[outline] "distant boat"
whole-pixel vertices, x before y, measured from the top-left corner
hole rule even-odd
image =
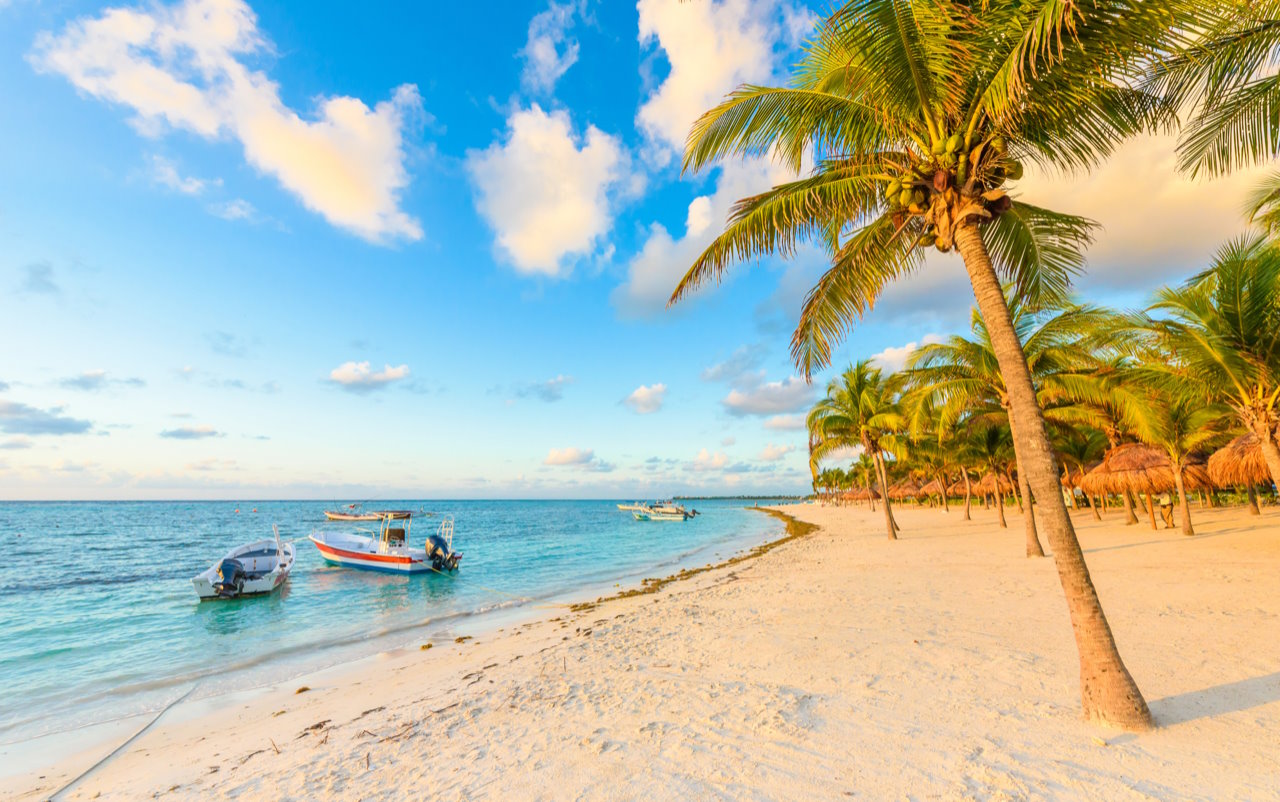
[[[681,505],[670,502],[658,502],[651,505],[645,504],[638,509],[633,510],[633,517],[639,521],[684,521],[699,514],[695,511],[690,511]]]
[[[409,545],[410,526],[413,513],[409,511],[381,511],[375,514],[382,522],[376,537],[368,537],[347,532],[314,532],[309,537],[327,563],[359,569],[398,573],[444,572],[456,570],[462,555],[452,549],[454,522],[452,516],[445,516],[435,534],[427,538],[424,549]]]
[[[336,521],[375,521],[380,519],[381,513],[376,511],[363,512],[360,504],[349,504],[339,510],[325,510],[324,514],[327,520]]]
[[[265,539],[235,548],[207,570],[192,578],[193,587],[201,600],[238,598],[248,596],[269,594],[281,587],[288,578],[295,558],[295,546],[291,543],[281,543],[277,528],[273,525],[275,539]]]
[[[627,503],[620,503],[616,505],[619,511],[643,511],[648,508],[648,504],[644,502],[640,502]]]

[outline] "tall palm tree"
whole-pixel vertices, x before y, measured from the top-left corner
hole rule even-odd
[[[1232,408],[1240,424],[1258,437],[1271,478],[1280,487],[1280,269],[1280,246],[1251,236],[1230,242],[1218,251],[1210,268],[1181,287],[1162,289],[1149,310],[1164,317],[1150,325],[1160,337],[1160,346],[1172,356],[1170,368]]]
[[[896,432],[902,429],[904,421],[879,370],[868,359],[855,364],[829,383],[826,396],[818,401],[807,416],[811,471],[815,471],[823,458],[840,449],[860,446],[873,463],[878,492],[884,508],[888,538],[895,541],[897,528],[887,491],[889,483],[883,453],[896,445]]]
[[[997,409],[1008,422],[1016,443],[1018,430],[1014,415],[1010,414],[1012,399],[996,356],[990,331],[980,313],[976,309],[972,315],[970,336],[955,335],[940,343],[928,344],[914,351],[908,362],[905,380],[915,397],[928,397],[943,410],[944,420],[956,420],[964,413],[989,408]],[[1081,347],[1082,340],[1105,323],[1111,314],[1097,308],[1072,305],[1057,305],[1034,312],[1009,290],[1007,300],[1012,324],[1025,356],[1028,371],[1041,404],[1052,399],[1056,388],[1052,380],[1058,374],[1077,369],[1092,360],[1089,353]],[[1027,472],[1020,454],[1016,454],[1017,476],[1023,502],[1027,556],[1045,556],[1038,538]],[[1055,482],[1055,495],[1061,495]]]
[[[1012,200],[1007,185],[1021,178],[1024,160],[1052,169],[1087,169],[1105,159],[1122,139],[1168,124],[1173,110],[1158,97],[1134,86],[1153,57],[1184,46],[1203,19],[1196,0],[1094,0],[1087,4],[1042,0],[972,4],[955,0],[853,0],[819,24],[787,87],[742,86],[694,123],[682,166],[695,171],[726,157],[749,155],[778,158],[798,172],[809,158],[817,164],[812,174],[738,202],[722,234],[699,256],[672,295],[673,303],[709,281],[718,280],[730,264],[768,254],[791,255],[803,240],[824,247],[833,263],[805,301],[791,351],[806,376],[829,361],[833,346],[876,299],[885,285],[922,267],[926,248],[960,253],[1008,387],[1016,442],[1032,491],[1042,502],[1043,523],[1058,569],[1080,655],[1082,702],[1088,718],[1137,730],[1151,726],[1147,705],[1120,656],[1060,494],[1056,469],[1029,372],[1001,288],[1002,275],[1032,304],[1064,295],[1094,226],[1092,222]]]

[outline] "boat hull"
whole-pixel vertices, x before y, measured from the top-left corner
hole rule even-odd
[[[372,538],[350,537],[332,541],[312,534],[309,539],[314,543],[322,558],[330,564],[358,569],[390,573],[413,574],[432,571],[433,567],[426,559],[426,550],[409,547],[393,548],[379,553]]]
[[[327,520],[334,521],[357,521],[361,522],[368,521],[375,521],[379,520],[379,515],[375,513],[346,513],[329,511],[325,511],[324,514]]]
[[[261,566],[265,572],[246,579],[238,593],[233,596],[221,596],[214,586],[220,561],[191,579],[193,587],[200,601],[221,600],[268,595],[280,589],[288,580],[295,557],[295,550],[292,543],[284,543],[278,558],[271,558],[269,554],[257,559],[251,555],[272,549],[277,541],[264,541],[237,548],[222,559],[237,559],[244,563],[247,570],[258,574],[258,559],[271,559],[270,570],[266,570],[266,566]]]

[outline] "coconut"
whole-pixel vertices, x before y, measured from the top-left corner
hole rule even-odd
[[[1018,160],[1010,160],[1004,167],[1005,174],[1008,180],[1017,181],[1023,177],[1023,166]]]
[[[991,148],[999,155],[1004,155],[1006,151],[1006,143],[1004,138],[1000,136],[996,136],[991,141]]]
[[[901,206],[909,206],[913,201],[913,191],[909,188],[903,188],[898,197],[898,201]]]
[[[946,142],[946,152],[953,153],[959,149],[961,144],[961,135],[957,133],[950,136]]]

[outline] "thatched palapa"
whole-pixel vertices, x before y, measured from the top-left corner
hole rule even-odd
[[[1013,492],[1013,485],[1005,476],[988,473],[983,478],[973,485],[973,491],[978,494],[982,495],[993,494],[1008,494]]]
[[[1259,439],[1255,434],[1250,433],[1236,438],[1213,454],[1208,461],[1208,474],[1215,484],[1226,487],[1235,486],[1254,486],[1272,481],[1263,456]]]
[[[1107,452],[1102,462],[1087,474],[1078,485],[1089,494],[1109,494],[1127,491],[1145,493],[1161,493],[1171,491],[1176,487],[1171,463],[1167,455],[1159,449],[1143,444],[1132,443],[1121,445]],[[1187,491],[1211,487],[1211,482],[1203,463],[1195,462],[1185,466],[1183,470],[1184,487]]]

